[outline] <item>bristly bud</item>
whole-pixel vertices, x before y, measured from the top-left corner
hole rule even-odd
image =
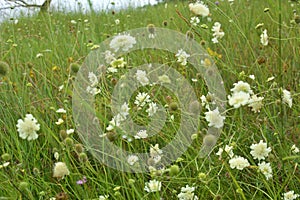
[[[155,25],[153,24],[148,24],[147,27],[147,29],[150,34],[154,34],[155,32]]]
[[[175,102],[171,102],[173,103],[170,103],[169,107],[171,111],[176,111],[178,108],[178,104]]]
[[[168,22],[167,21],[163,21],[163,25],[166,26],[168,25]]]
[[[88,161],[88,157],[87,157],[86,153],[81,153],[80,152],[79,157],[80,162],[83,162],[84,163]]]
[[[75,74],[79,71],[80,67],[81,66],[77,63],[71,63],[70,66],[71,71]]]
[[[19,183],[19,188],[21,191],[25,191],[28,190],[29,184],[26,182],[23,181]]]
[[[187,40],[193,40],[194,39],[194,35],[192,31],[188,31],[187,30],[186,35]]]
[[[59,133],[62,140],[66,139],[68,135],[67,134],[65,130],[60,130],[60,132]]]
[[[172,165],[170,168],[170,176],[174,176],[178,174],[180,170],[179,166],[177,165]]]
[[[295,22],[298,24],[300,24],[300,16],[299,15],[295,15],[294,18]]]
[[[106,136],[108,139],[108,140],[112,142],[116,140],[117,138],[117,134],[114,132],[108,132],[107,131]]]
[[[217,139],[216,138],[214,135],[206,135],[203,139],[203,144],[206,146],[210,146],[210,147],[215,145]]]
[[[0,76],[4,76],[7,75],[9,68],[9,66],[6,62],[0,61]]]
[[[78,153],[82,153],[84,150],[83,145],[79,143],[74,145],[76,146],[74,147],[76,152]]]
[[[68,137],[64,140],[66,145],[66,146],[70,147],[74,146],[72,145],[74,144],[73,139],[72,139]]]
[[[65,192],[61,192],[59,193],[55,196],[55,199],[57,200],[68,200],[68,196]]]

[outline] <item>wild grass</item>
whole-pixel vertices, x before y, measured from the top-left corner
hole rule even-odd
[[[193,15],[189,10],[187,1],[172,1],[151,7],[124,10],[114,13],[53,13],[26,18],[22,16],[15,25],[12,20],[1,24],[0,51],[0,60],[8,63],[10,67],[7,75],[0,78],[0,155],[9,154],[11,159],[0,159],[1,163],[10,162],[9,166],[0,168],[0,199],[46,199],[65,194],[71,199],[99,199],[99,195],[109,195],[109,199],[176,199],[181,187],[188,185],[196,187],[195,194],[201,199],[281,199],[283,193],[292,190],[300,194],[299,154],[293,154],[290,147],[294,144],[299,147],[300,121],[299,93],[300,81],[300,41],[300,25],[294,22],[293,10],[299,13],[299,4],[295,2],[283,1],[280,9],[278,1],[249,1],[237,0],[232,4],[221,0],[217,6],[214,1],[206,1],[211,13],[211,21],[202,18],[199,25],[193,30],[183,19],[189,20]],[[84,162],[75,146],[82,143],[76,131],[65,139],[64,131],[75,127],[72,114],[72,90],[76,75],[69,67],[72,62],[82,64],[93,46],[123,31],[146,26],[150,24],[183,32],[192,31],[195,38],[213,58],[223,78],[225,88],[229,95],[234,83],[240,80],[248,82],[255,93],[264,96],[264,106],[259,113],[254,113],[246,106],[236,109],[228,109],[224,126],[215,148],[209,156],[200,159],[198,155],[207,126],[202,114],[201,128],[191,146],[173,165],[178,165],[180,170],[172,177],[168,171],[161,174],[139,173],[125,173],[110,168],[100,163],[88,152],[84,151],[89,160]],[[133,66],[153,61],[172,63],[175,68],[188,78],[193,75],[193,71],[187,71],[175,62],[176,58],[167,52],[149,51],[132,53],[132,61],[126,56],[127,61]],[[266,161],[271,163],[274,177],[267,181],[263,174],[258,171],[257,162],[250,155],[250,145],[264,139],[273,150]],[[41,126],[38,139],[33,141],[24,140],[19,137],[16,126],[18,119],[23,119],[26,113],[33,114]],[[113,141],[117,144],[136,152],[148,152],[151,144],[167,142],[174,131],[169,123],[160,131],[169,137],[164,138],[162,134],[141,144],[137,141],[127,143],[121,140]],[[228,158],[221,159],[215,154],[219,148],[228,144],[234,146],[234,153],[248,159],[252,166],[240,171],[229,167]],[[104,127],[113,116],[109,113],[110,93],[109,89],[113,88],[114,80],[120,78],[120,75],[105,79],[103,83],[108,87],[100,98],[99,112],[103,117]],[[59,161],[66,162],[71,174],[60,181],[52,176],[54,163],[58,161],[54,157],[55,152],[59,153]],[[225,35],[218,44],[213,44],[211,28],[216,21],[220,22]],[[144,189],[145,183],[154,178],[162,182],[161,192],[147,193]],[[294,105],[290,108],[281,101],[281,88],[291,91]],[[190,81],[199,97],[208,93],[200,79],[196,84]],[[269,46],[260,45],[260,35],[264,29],[268,30]],[[156,99],[168,105],[166,91],[158,91]],[[88,180],[83,186],[75,183],[85,176]],[[68,111],[65,115],[54,112],[61,107]],[[62,118],[65,122],[61,125],[56,125],[58,118]],[[138,116],[135,120],[144,122],[143,117]],[[265,24],[260,28],[254,28],[260,23]],[[255,80],[250,79],[248,75],[255,75]],[[208,28],[201,28],[201,24],[206,24]],[[279,43],[279,30],[282,37]],[[281,20],[278,19],[281,8]],[[274,76],[274,80],[267,80]],[[115,19],[121,22],[116,24]],[[63,85],[63,90],[58,88]]]

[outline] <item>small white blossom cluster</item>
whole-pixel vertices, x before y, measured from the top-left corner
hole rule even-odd
[[[263,142],[263,140],[260,140],[260,142],[256,144],[252,144],[250,147],[251,150],[250,153],[252,155],[253,159],[257,159],[259,162],[258,167],[259,167],[259,171],[263,173],[268,181],[271,177],[272,179],[272,169],[270,165],[270,163],[262,162],[259,161],[263,160],[265,160],[266,156],[267,158],[270,152],[271,152],[271,148],[269,147],[267,147],[267,143]]]
[[[267,46],[268,44],[268,36],[266,28],[260,36],[260,41],[263,46]]]
[[[190,21],[190,24],[193,26],[197,26],[199,24],[200,20],[198,17],[192,17]]]
[[[143,92],[144,93],[138,93],[138,94],[135,99],[134,104],[139,108],[137,109],[141,109],[147,104],[149,106],[146,110],[146,113],[147,111],[149,117],[153,116],[158,110],[158,108],[157,104],[151,101],[150,97],[147,93]]]
[[[27,139],[28,141],[37,139],[38,137],[37,131],[41,130],[40,129],[40,125],[37,121],[36,118],[34,118],[32,114],[26,114],[26,118],[25,116],[24,120],[20,119],[17,121],[17,125],[16,125],[18,129],[16,130],[19,132],[19,136],[23,139]]]
[[[225,33],[223,32],[221,28],[221,24],[219,22],[215,22],[214,25],[211,30],[213,31],[213,37],[212,41],[213,43],[217,43],[220,41],[217,39],[222,39],[220,38],[224,37]]]
[[[190,11],[194,13],[194,14],[199,16],[206,17],[210,14],[209,8],[201,1],[197,1],[196,3],[190,3],[189,6]]]
[[[134,155],[129,155],[127,158],[127,160],[128,164],[132,166],[139,160],[138,156]]]
[[[150,181],[145,183],[145,185],[144,190],[148,192],[148,193],[161,191],[161,182],[157,180],[153,179],[155,180],[150,180]]]
[[[182,49],[180,49],[175,56],[176,58],[177,56],[177,62],[184,66],[188,65],[187,64],[187,58],[191,57],[189,56],[191,55],[187,53]]]
[[[135,37],[129,36],[131,35],[125,35],[127,34],[121,35],[119,34],[112,39],[110,43],[110,48],[111,48],[116,52],[120,50],[124,51],[125,52],[132,48],[135,43],[136,45],[136,41]]]
[[[250,85],[247,82],[239,81],[238,82],[233,84],[235,86],[231,89],[232,93],[231,95],[228,95],[229,105],[233,106],[234,108],[238,108],[240,107],[248,104],[249,107],[251,107],[253,112],[259,112],[263,105],[262,100],[265,98],[263,97],[257,97],[257,95],[253,94],[253,90],[252,92]]]
[[[159,148],[159,144],[157,144],[153,145],[155,146],[151,145],[150,150],[150,159],[152,159],[153,160],[155,165],[159,163],[161,160],[163,153],[163,151]]]
[[[289,91],[285,89],[283,89],[282,92],[282,101],[287,104],[291,109],[292,106],[292,99],[290,91]]]
[[[196,187],[190,187],[189,185],[185,185],[187,186],[181,188],[181,191],[177,196],[179,200],[198,200],[199,198],[198,199],[197,195],[194,194],[195,188]]]
[[[282,199],[285,200],[294,200],[298,198],[299,196],[300,198],[300,195],[298,194],[294,194],[296,193],[292,190],[290,191],[289,191],[283,194],[283,195]]]
[[[93,72],[89,72],[88,76],[89,82],[89,86],[87,86],[86,91],[94,96],[100,93],[100,89],[97,87],[99,83],[98,78]]]
[[[143,86],[148,85],[149,83],[149,79],[147,77],[146,71],[142,70],[137,70],[136,75],[135,73],[138,82]]]
[[[112,118],[110,122],[109,123],[109,124],[106,129],[108,131],[110,131],[120,126],[122,122],[126,120],[128,115],[129,115],[129,109],[130,111],[129,104],[125,102],[121,107],[120,112]]]

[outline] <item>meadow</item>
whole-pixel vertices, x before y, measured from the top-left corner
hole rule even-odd
[[[147,7],[102,13],[63,13],[54,11],[34,16],[8,20],[0,24],[0,176],[0,199],[118,199],[164,199],[192,199],[251,199],[290,200],[300,198],[300,104],[300,5],[297,1],[265,0],[206,1],[199,3],[178,0]],[[117,51],[126,49],[123,42],[119,48],[112,44],[121,32],[142,27],[148,30],[150,39],[163,28],[173,30],[186,36],[186,40],[192,40],[202,48],[207,58],[200,60],[205,69],[217,69],[222,78],[222,84],[226,92],[225,101],[220,101],[207,87],[206,80],[192,65],[193,55],[184,48],[173,53],[158,49],[139,49],[119,57]],[[130,169],[144,164],[148,169],[144,172],[134,173],[107,166],[94,156],[96,151],[84,141],[82,130],[75,121],[74,104],[78,74],[89,74],[84,80],[88,86],[87,91],[97,101],[93,104],[97,118],[96,122],[103,131],[100,137],[120,148],[133,153],[151,153],[146,163],[139,162],[139,157],[133,156],[125,158]],[[152,78],[146,69],[134,72],[131,77],[140,85],[121,107],[120,116],[112,112],[113,91],[126,72],[146,63],[158,63],[170,65],[192,88],[198,103],[182,105],[180,97],[163,85],[181,85],[177,78],[161,74],[153,74],[164,84],[150,84]],[[193,111],[202,108],[197,115],[197,129],[186,139],[191,141],[186,151],[167,165],[163,164],[170,154],[161,149],[174,139],[185,116],[184,106]],[[105,54],[106,65],[99,66],[100,73],[85,71],[89,55],[101,50],[101,42],[109,40],[112,51]],[[118,127],[129,115],[133,122],[141,126],[151,125],[154,130],[159,129],[156,135],[148,135],[149,131],[129,133]],[[165,109],[165,123],[158,126],[151,118]],[[135,45],[134,38],[127,37],[124,44]],[[208,148],[208,155],[200,156],[204,146]],[[91,119],[87,118],[80,121],[89,124]],[[181,42],[175,40],[173,45]]]

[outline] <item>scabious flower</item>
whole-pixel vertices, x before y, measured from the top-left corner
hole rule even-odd
[[[134,104],[138,106],[138,107],[142,107],[146,105],[144,104],[151,102],[150,97],[147,93],[143,92],[144,93],[138,93],[138,94],[135,99]]]
[[[163,152],[159,147],[159,144],[157,144],[153,146],[151,144],[150,151],[150,156],[153,160],[155,164],[156,164],[161,161],[162,156]]]
[[[269,156],[267,155],[271,152],[271,148],[269,147],[267,147],[267,143],[264,143],[263,140],[259,140],[261,141],[257,144],[253,144],[249,147],[253,150],[250,151],[250,153],[253,157],[254,159],[263,160],[267,157]]]
[[[248,106],[252,108],[251,110],[256,113],[259,112],[263,105],[262,100],[265,98],[263,97],[257,97],[256,95],[252,95],[251,98],[248,103],[249,103]]]
[[[108,50],[107,49],[104,53],[106,63],[109,64],[113,61],[116,60],[115,55],[115,54]]]
[[[202,16],[204,17],[208,16],[210,12],[208,7],[201,1],[197,1],[196,3],[190,3],[189,6],[190,11],[194,13],[196,15]]]
[[[145,111],[147,112],[149,117],[153,116],[156,112],[157,112],[158,108],[157,104],[153,102],[150,102],[149,104],[149,108]]]
[[[69,135],[73,133],[74,133],[75,130],[73,129],[70,129],[66,130],[67,135]]]
[[[191,57],[190,56],[190,54],[187,54],[183,49],[179,49],[181,50],[178,50],[178,52],[175,56],[177,57],[177,62],[178,62],[182,65],[184,66],[187,65],[187,58]]]
[[[58,162],[56,163],[55,163],[53,171],[53,177],[58,178],[65,178],[63,177],[70,174],[70,173],[65,163],[63,162]]]
[[[124,102],[121,107],[120,111],[120,115],[125,119],[129,114],[129,109],[130,111],[129,104],[125,102]]]
[[[198,17],[192,17],[190,21],[191,25],[193,26],[197,26],[199,24],[200,20]]]
[[[97,86],[99,82],[98,83],[98,78],[97,77],[93,72],[89,72],[88,74],[88,78],[90,83],[90,86],[93,87]]]
[[[122,114],[117,114],[117,115],[113,117],[109,123],[108,127],[106,129],[107,131],[111,131],[111,130],[115,129],[115,128],[120,126],[121,122],[125,120],[124,116],[120,115]]]
[[[289,91],[285,89],[283,89],[282,92],[283,93],[282,97],[282,101],[287,104],[291,109],[292,106],[292,99],[290,91]]]
[[[239,108],[241,106],[245,105],[249,102],[250,98],[250,94],[248,93],[246,93],[242,91],[241,92],[233,93],[232,95],[228,95],[229,103],[229,105],[233,106],[235,108]]]
[[[131,35],[118,35],[113,38],[110,43],[110,48],[114,49],[115,52],[119,51],[117,50],[127,51],[131,48],[132,48],[135,43],[136,45],[136,41],[135,37],[129,36]]]
[[[141,70],[137,70],[136,74],[135,74],[137,79],[142,86],[144,86],[148,84],[149,84],[149,79],[147,77],[146,71]]]
[[[95,87],[88,86],[86,89],[86,93],[87,92],[92,95],[94,96],[100,93],[101,91],[99,88]]]
[[[252,92],[250,85],[247,82],[239,81],[238,82],[233,84],[235,86],[230,90],[234,93],[243,92],[251,94],[253,94],[253,90]]]
[[[153,192],[161,191],[161,182],[157,180],[153,179],[155,180],[150,180],[149,182],[145,183],[145,185],[144,190],[148,192],[148,193]]]
[[[283,194],[283,198],[281,199],[286,200],[293,200],[298,198],[299,196],[300,198],[300,195],[298,194],[294,194],[296,193],[292,190],[290,191],[289,191]]]
[[[148,137],[147,130],[142,130],[138,131],[136,135],[133,137],[136,139],[144,139]]]
[[[38,137],[37,131],[41,130],[40,129],[40,124],[38,124],[37,120],[34,118],[32,114],[26,114],[26,118],[25,116],[24,120],[20,119],[17,121],[17,125],[16,125],[18,129],[16,130],[19,132],[19,136],[23,139],[27,139],[28,141],[37,139]]]
[[[213,36],[214,38],[212,40],[213,43],[217,43],[219,42],[218,39],[221,39],[225,34],[221,29],[221,24],[219,22],[215,22],[213,28],[212,26]]]
[[[243,170],[246,167],[250,166],[249,162],[248,161],[248,160],[243,157],[239,156],[236,156],[232,158],[229,161],[230,167],[233,169]]]
[[[185,186],[187,187],[183,187],[182,186],[181,191],[177,196],[179,200],[198,200],[198,197],[194,194],[195,188],[196,187],[191,187],[188,185]]]
[[[224,116],[221,116],[220,111],[219,113],[218,106],[215,110],[211,111],[205,112],[205,118],[207,122],[209,122],[208,126],[212,127],[219,128],[223,127],[225,118]]]
[[[260,41],[263,46],[267,46],[268,44],[268,38],[267,31],[266,28],[260,36]]]
[[[127,159],[127,162],[130,163],[128,164],[132,166],[133,165],[139,160],[138,156],[134,155],[129,155]]]
[[[258,164],[259,170],[261,172],[265,175],[267,181],[268,180],[271,178],[272,178],[272,169],[270,165],[270,163],[267,163],[263,162]]]

